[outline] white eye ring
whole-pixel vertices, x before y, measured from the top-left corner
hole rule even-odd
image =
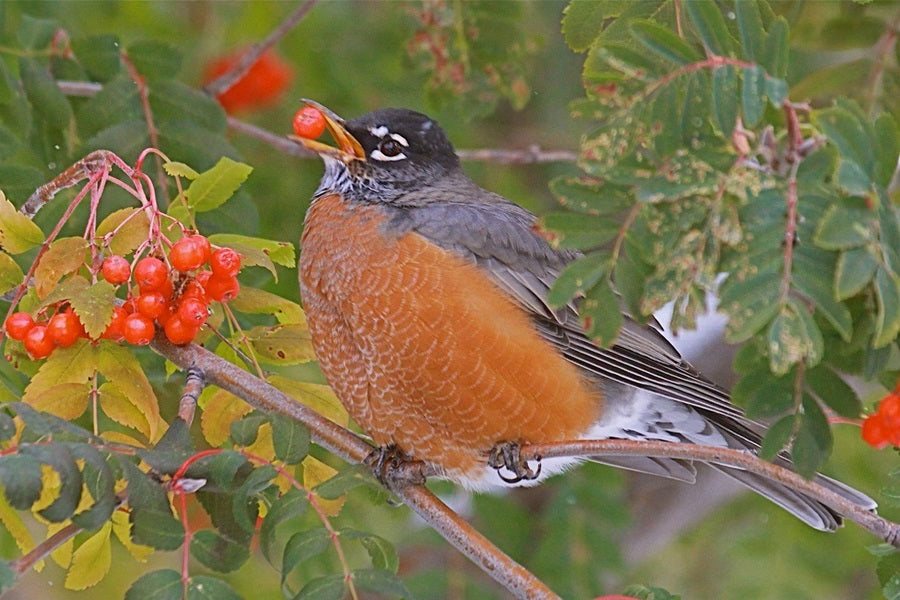
[[[395,161],[402,160],[408,157],[402,152],[392,156],[388,156],[386,155],[378,149],[376,149],[371,152],[371,157],[376,160],[383,161]]]

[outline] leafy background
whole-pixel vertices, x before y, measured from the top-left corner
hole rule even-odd
[[[198,91],[204,65],[214,57],[263,39],[295,6],[277,3],[5,2],[0,9],[0,187],[17,206],[39,185],[94,147],[112,147],[130,161],[148,142],[134,92],[107,57],[123,47],[141,72],[151,76],[151,103],[160,131],[160,143],[172,157],[204,171],[225,154],[254,166],[254,171],[235,199],[200,222],[205,232],[239,233],[296,243],[309,199],[322,172],[319,162],[289,157],[256,140],[226,131],[224,114]],[[277,49],[295,68],[294,82],[280,105],[240,117],[278,133],[286,133],[300,97],[315,98],[347,117],[389,104],[426,110],[443,124],[458,148],[523,148],[532,145],[573,150],[595,134],[591,120],[572,120],[570,114],[600,110],[586,102],[582,76],[600,85],[611,82],[610,64],[597,50],[581,56],[570,49],[559,31],[565,3],[463,2],[464,13],[480,35],[472,46],[460,41],[452,5],[441,3],[320,2]],[[866,546],[872,539],[851,526],[830,537],[811,531],[759,498],[744,496],[702,515],[702,523],[673,539],[636,536],[684,490],[590,465],[541,488],[502,497],[456,497],[478,527],[565,597],[586,597],[645,581],[690,598],[879,598],[881,593]],[[872,64],[871,48],[895,14],[891,3],[787,3],[772,6],[789,26],[791,51],[787,69],[772,74],[787,81],[792,99],[814,97],[819,107],[840,96],[859,97]],[[402,577],[416,597],[503,597],[490,582],[400,509],[391,508],[367,491],[350,493],[337,524],[376,533],[398,544]],[[541,214],[560,210],[548,183],[561,176],[575,177],[581,172],[572,164],[514,166],[469,162],[464,167],[475,180]],[[894,457],[864,447],[855,428],[838,426],[829,472],[871,492],[883,486]],[[40,67],[56,25],[67,31],[75,51],[91,58],[90,69],[69,60],[53,65],[57,78],[104,82],[106,97],[62,99],[63,105]],[[277,573],[256,557],[226,578],[247,597],[280,597]],[[115,569],[99,586],[81,594],[119,594],[148,566],[137,564],[115,545]],[[570,12],[587,11],[567,23],[570,44],[587,51],[594,39],[578,30],[579,23],[593,23],[590,10],[614,15],[625,5],[599,1],[575,3]],[[61,590],[62,573],[52,567],[31,575],[10,597],[79,595]],[[167,415],[173,412],[180,388],[178,377],[169,381],[150,355],[140,355]],[[280,267],[277,283],[263,270],[248,274],[249,283],[291,299],[298,295],[294,273]],[[327,553],[305,563],[303,577],[335,572],[334,558]],[[896,72],[889,69],[880,108],[896,116]],[[440,69],[421,46],[430,42],[446,43],[450,66]],[[471,59],[475,76],[462,84],[454,79],[453,62]],[[36,219],[44,229],[59,217],[66,192]],[[4,384],[14,396],[26,382],[3,362]],[[34,111],[7,83],[18,72],[25,82]],[[151,568],[175,567],[178,555],[161,552],[151,558]],[[716,137],[719,113],[740,110],[733,106],[707,112],[716,116],[701,134]],[[565,217],[548,216],[545,223],[566,233]],[[12,537],[4,536],[3,549],[8,558],[17,554]],[[441,21],[442,27],[423,28],[427,13]],[[624,41],[630,33],[611,28],[607,35]],[[293,371],[306,379],[317,375],[309,366]],[[485,64],[501,65],[491,77],[483,77]],[[625,192],[634,182],[624,177],[616,182]],[[597,165],[595,175],[611,176]],[[869,405],[879,393],[863,398]],[[436,486],[454,496],[450,486]]]

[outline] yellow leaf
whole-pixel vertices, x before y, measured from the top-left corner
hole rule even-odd
[[[317,485],[333,477],[337,472],[335,469],[315,458],[311,456],[307,456],[302,462],[303,470],[303,484],[304,488],[311,490]],[[322,498],[316,495],[316,502],[328,516],[335,516],[339,514],[343,505],[345,500],[345,495],[332,500]]]
[[[9,533],[15,542],[20,551],[25,554],[31,551],[35,545],[34,541],[23,520],[17,511],[10,506],[6,498],[5,494],[0,493],[0,522]]]
[[[65,580],[65,588],[73,590],[83,590],[96,584],[104,577],[109,570],[111,563],[111,545],[110,541],[111,523],[107,521],[97,532],[82,543],[74,552],[72,556],[72,561]]]
[[[6,292],[23,283],[24,278],[24,274],[21,268],[8,254],[0,251],[0,294],[5,294]]]
[[[108,417],[120,424],[138,431],[149,439],[151,438],[152,429],[146,415],[113,383],[107,382],[98,388],[101,408]]]
[[[150,429],[150,442],[158,441],[160,416],[158,402],[151,386],[140,364],[132,351],[113,342],[108,342],[100,344],[99,363],[99,371],[107,380],[115,385],[119,391],[127,397],[130,402],[144,414]]]
[[[135,543],[131,537],[131,526],[127,512],[116,510],[112,516],[112,528],[116,537],[136,561],[143,563],[147,561],[148,557],[152,555],[155,550],[151,547]]]
[[[47,412],[67,420],[73,420],[81,416],[87,410],[91,387],[89,383],[67,383],[52,387],[39,394],[30,394],[25,399],[26,403],[39,410]]]
[[[349,422],[349,417],[346,410],[331,388],[326,385],[298,381],[277,375],[272,375],[267,378],[271,384],[324,417],[346,428]]]
[[[98,225],[96,233],[97,237],[101,237],[111,234],[109,238],[109,248],[111,253],[123,256],[128,254],[137,248],[142,242],[147,240],[149,235],[149,220],[144,208],[123,208],[110,214]]]
[[[68,295],[69,303],[90,337],[95,340],[100,337],[112,319],[113,313],[115,290],[113,285],[103,279],[90,285],[85,289]]]
[[[192,168],[184,163],[175,161],[169,161],[162,165],[168,175],[173,177],[180,176],[190,180],[196,179],[200,174]]]
[[[31,510],[35,514],[52,504],[58,497],[61,490],[61,478],[58,472],[49,465],[41,463],[42,483],[42,488],[41,493],[36,502],[32,505]]]
[[[13,254],[20,254],[44,242],[44,235],[40,228],[36,225],[26,216],[18,211],[14,205],[6,198],[4,193],[0,190],[0,247]]]
[[[298,303],[285,299],[278,295],[255,288],[242,287],[239,295],[230,302],[229,306],[236,311],[251,314],[267,314],[274,315],[280,324],[293,324],[306,325],[306,319],[303,310]]]
[[[55,240],[41,258],[34,274],[34,283],[36,292],[39,298],[44,298],[55,288],[62,277],[77,270],[84,264],[86,256],[85,251],[89,245],[88,241],[80,237],[66,237]]]
[[[141,441],[134,437],[122,432],[114,431],[105,431],[100,433],[100,437],[108,442],[128,445],[140,448],[148,447],[146,443]]]
[[[315,359],[310,333],[305,325],[294,324],[290,325],[263,326],[255,327],[246,333],[246,337],[260,357],[277,364],[297,364],[311,361]]]
[[[231,424],[250,412],[253,408],[235,395],[223,390],[217,389],[206,398],[201,417],[201,430],[208,443],[214,447],[220,446],[229,438]]]
[[[51,553],[51,557],[57,565],[64,569],[68,569],[71,564],[74,547],[74,537],[72,537],[58,547]],[[47,530],[46,537],[49,538],[57,532],[67,526],[66,522],[60,523],[50,523]]]
[[[270,423],[264,423],[259,427],[257,439],[247,449],[248,452],[264,459],[271,461],[275,459],[275,454],[274,450],[272,429]]]
[[[77,383],[86,384],[94,374],[97,364],[97,348],[85,340],[80,340],[73,345],[65,348],[56,348],[53,352],[43,363],[26,388],[22,400],[30,404],[39,401],[39,397],[50,389],[61,384]]]

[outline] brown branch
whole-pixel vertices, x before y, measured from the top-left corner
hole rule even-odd
[[[868,77],[866,84],[865,100],[869,111],[873,111],[875,107],[876,101],[878,84],[882,79],[887,59],[892,53],[897,42],[898,34],[898,27],[900,27],[900,13],[897,13],[882,35],[873,47],[873,65]]]
[[[761,459],[750,452],[726,448],[656,441],[612,440],[584,440],[580,441],[539,444],[522,446],[521,457],[527,460],[556,457],[635,456],[695,460],[740,468],[786,486],[827,506],[893,546],[900,547],[900,524],[889,521],[861,507],[840,495],[788,469]]]
[[[566,150],[542,150],[538,145],[533,145],[521,150],[508,149],[482,149],[470,150],[464,149],[456,151],[462,161],[478,162],[487,162],[501,164],[529,164],[555,162],[575,162],[578,158],[577,152]]]
[[[307,0],[290,15],[264,40],[250,47],[248,51],[243,54],[237,64],[226,72],[209,83],[204,89],[211,96],[216,97],[230,89],[234,84],[242,78],[263,53],[284,37],[288,32],[302,20],[317,0]]]
[[[199,369],[193,367],[186,369],[185,386],[179,404],[177,415],[189,426],[193,421],[199,397],[201,393],[206,386],[206,381],[204,373]]]
[[[11,562],[10,566],[17,578],[33,567],[37,563],[44,559],[61,546],[81,532],[82,528],[72,523],[70,523],[36,546],[28,553]]]

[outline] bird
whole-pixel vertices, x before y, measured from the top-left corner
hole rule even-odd
[[[548,305],[547,294],[558,274],[581,254],[552,246],[535,228],[536,216],[510,200],[482,188],[465,175],[453,146],[437,122],[423,113],[401,108],[383,108],[346,121],[319,103],[304,100],[322,111],[335,145],[307,138],[293,138],[323,159],[325,170],[304,219],[299,264],[300,291],[315,352],[324,376],[354,420],[380,449],[396,449],[404,456],[427,464],[440,476],[475,491],[510,485],[532,485],[583,460],[576,458],[545,458],[537,467],[509,465],[520,445],[587,439],[653,440],[759,451],[762,425],[747,418],[731,401],[729,392],[706,378],[685,361],[661,333],[656,323],[640,324],[626,314],[620,335],[611,347],[598,347],[583,329],[576,300],[561,308]],[[732,466],[710,465],[777,504],[817,530],[832,531],[842,523],[836,510],[777,482]],[[692,483],[697,471],[692,461],[670,458],[603,456],[586,459]],[[837,481],[818,474],[815,481],[869,511],[877,506],[869,496]],[[502,465],[513,470],[513,476],[503,475]]]

